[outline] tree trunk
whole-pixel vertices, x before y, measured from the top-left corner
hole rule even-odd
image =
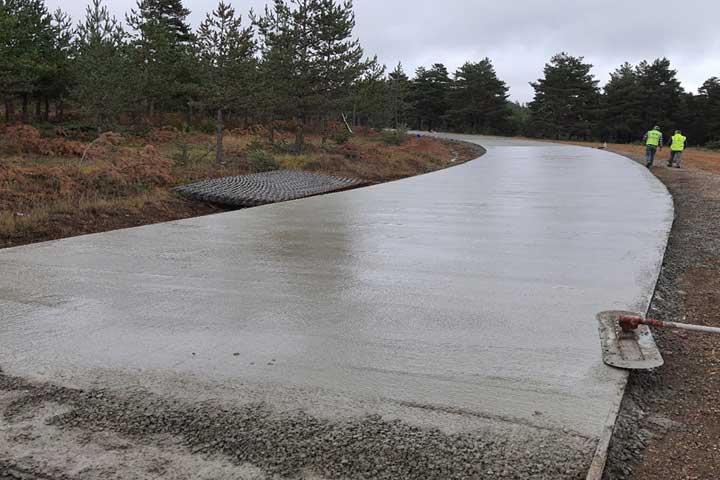
[[[324,114],[320,116],[321,134],[321,143],[324,147],[326,145],[328,136],[327,120],[327,116]]]
[[[25,123],[29,123],[28,107],[29,99],[29,98],[28,94],[23,94],[22,99],[22,122]]]
[[[62,98],[60,98],[57,103],[56,106],[56,121],[61,122],[65,121],[64,120],[64,102]]]
[[[188,127],[193,124],[192,123],[193,111],[192,105],[188,102],[188,107],[185,111],[185,123],[186,123]]]
[[[224,163],[223,136],[223,113],[221,108],[218,107],[216,117],[216,161],[219,165]]]
[[[36,99],[35,110],[35,117],[36,121],[40,121],[42,116],[42,111],[41,107],[42,103],[42,99],[39,95]]]
[[[5,106],[5,119],[7,124],[13,123],[15,119],[15,108],[14,99],[10,96],[6,96],[4,100]]]
[[[304,124],[302,116],[298,115],[296,118],[296,128],[295,149],[296,153],[300,154],[303,150],[304,146]]]
[[[44,111],[43,118],[45,122],[49,122],[50,116],[50,102],[48,97],[46,96],[44,99]]]
[[[275,141],[275,127],[274,122],[272,119],[269,123],[269,141],[270,145],[274,145]]]

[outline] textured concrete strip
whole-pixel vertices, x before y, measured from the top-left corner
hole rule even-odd
[[[302,198],[315,195],[337,191],[359,186],[364,183],[359,180],[312,173],[296,171],[279,170],[249,175],[217,178],[178,187],[174,190],[184,196],[194,199],[224,205],[239,207],[250,207]]]
[[[104,388],[117,394],[139,388],[182,401],[211,400],[229,405],[261,405],[269,412],[303,412],[296,425],[315,425],[330,436],[311,452],[323,452],[331,465],[322,465],[294,442],[287,459],[275,459],[290,472],[303,472],[303,465],[326,477],[360,478],[362,472],[341,460],[366,448],[388,464],[381,478],[392,478],[393,468],[411,478],[461,478],[483,474],[501,478],[584,478],[625,385],[625,374],[602,365],[594,314],[609,309],[645,311],[653,290],[673,217],[672,202],[665,188],[647,171],[620,156],[589,149],[480,137],[473,139],[489,149],[482,159],[439,172],[381,185],[219,215],[76,238],[0,251],[1,367],[9,374],[81,388]],[[433,448],[433,475],[407,470],[419,458],[429,459],[419,445],[443,445],[442,453]],[[78,422],[118,424],[112,411],[89,417],[79,407]],[[342,431],[365,438],[351,447],[333,447]],[[387,448],[383,451],[367,432],[378,430]],[[395,425],[359,421],[372,414]],[[264,416],[264,424],[274,429],[285,422]],[[397,456],[409,444],[414,455]]]

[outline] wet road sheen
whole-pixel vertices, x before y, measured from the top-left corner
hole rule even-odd
[[[463,413],[496,422],[569,432],[597,439],[613,403],[619,400],[626,376],[602,365],[594,315],[601,310],[645,310],[656,280],[673,215],[671,198],[663,186],[643,168],[619,156],[597,150],[484,137],[472,137],[489,150],[481,159],[442,171],[377,186],[218,215],[57,241],[0,251],[0,367],[8,373],[72,384],[84,378],[112,378],[113,371],[126,375],[189,375],[218,383],[234,381],[251,388],[314,392],[351,401],[368,399],[387,404]]]

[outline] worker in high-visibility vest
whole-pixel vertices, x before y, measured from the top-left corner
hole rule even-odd
[[[663,136],[659,126],[655,126],[652,130],[649,131],[645,134],[644,139],[646,143],[646,165],[648,169],[652,167],[653,163],[654,163],[655,155],[658,149],[662,150],[663,140]]]
[[[677,168],[682,168],[682,154],[685,149],[687,137],[683,136],[680,130],[676,130],[674,135],[672,136],[671,141],[670,150],[671,148],[671,155],[668,163],[668,167],[672,167],[674,163]]]

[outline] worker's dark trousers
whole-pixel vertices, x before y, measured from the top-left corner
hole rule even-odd
[[[668,166],[672,167],[674,163],[678,168],[682,168],[682,151],[671,151],[671,155],[668,164]]]
[[[654,163],[655,155],[657,151],[657,146],[651,145],[647,145],[646,152],[646,164],[647,168],[650,168],[653,164]]]

